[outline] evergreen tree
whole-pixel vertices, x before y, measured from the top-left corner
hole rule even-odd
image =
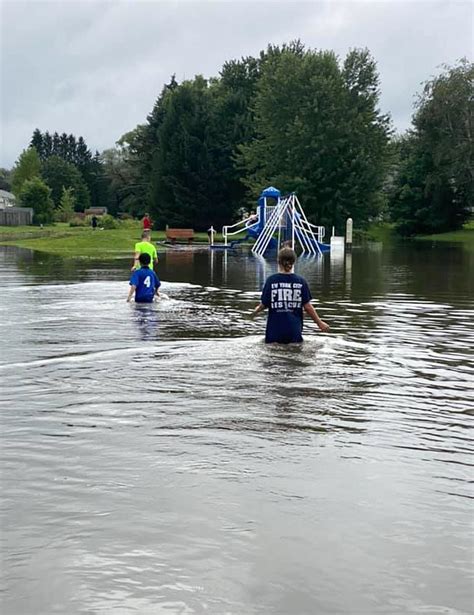
[[[62,133],[59,138],[59,148],[58,155],[62,158],[68,162],[71,162],[69,152],[69,141],[68,136],[66,133]]]
[[[31,179],[25,181],[22,186],[19,198],[22,207],[28,207],[33,209],[33,224],[49,224],[53,222],[54,214],[54,208],[51,196],[51,192],[49,188],[39,177],[36,176]]]
[[[60,222],[69,222],[74,216],[75,206],[76,200],[74,196],[73,188],[70,187],[68,188],[63,187],[60,201],[55,213],[55,219]]]
[[[79,169],[83,169],[87,168],[91,161],[92,155],[85,142],[82,136],[80,136],[77,141],[75,164],[77,165]]]
[[[26,150],[24,150],[15,164],[12,174],[11,183],[12,191],[18,198],[25,182],[26,181],[39,176],[41,165],[38,153],[34,147],[31,147]]]
[[[107,200],[107,181],[104,175],[104,170],[98,153],[93,157],[83,138],[79,137],[77,141],[74,135],[63,133],[59,136],[56,131],[52,137],[47,131],[44,135],[37,128],[33,134],[31,142],[40,155],[40,159],[44,162],[52,156],[56,156],[67,162],[75,165],[80,172],[90,194],[90,200],[94,206],[103,206]],[[78,201],[87,202],[83,188],[77,193]],[[57,204],[58,201],[58,192],[54,187],[52,196]]]
[[[216,132],[219,138],[219,153],[220,172],[224,183],[223,187],[227,204],[227,223],[235,217],[245,201],[246,195],[246,188],[240,180],[240,171],[234,162],[240,146],[251,143],[256,137],[256,124],[252,106],[260,72],[260,63],[257,59],[249,57],[238,61],[233,61],[225,63],[218,79],[211,83],[210,91],[213,98]]]
[[[43,136],[40,130],[37,127],[33,133],[32,138],[30,143],[30,147],[34,147],[38,153],[40,160],[44,160],[44,151]]]
[[[231,214],[225,175],[221,171],[221,136],[218,131],[212,97],[209,91],[207,81],[201,77],[196,77],[193,82],[186,82],[171,91],[166,92],[162,100],[162,121],[156,132],[157,142],[152,164],[152,211],[159,225],[191,226],[199,230],[207,229],[210,224],[220,225],[228,221]]]
[[[53,140],[49,132],[46,132],[43,137],[43,148],[42,150],[43,156],[42,160],[44,161],[45,160],[51,156],[53,152]]]
[[[56,156],[60,156],[61,152],[60,149],[60,140],[59,133],[55,132],[52,137],[52,142],[51,155]]]
[[[75,135],[71,134],[68,137],[68,161],[75,164],[76,160],[77,152],[76,154],[77,147]]]
[[[179,86],[173,74],[169,83],[164,85],[145,124],[137,126],[134,130],[122,136],[117,144],[123,148],[121,152],[122,162],[129,167],[128,171],[135,179],[132,191],[127,190],[127,206],[140,215],[154,208],[153,185],[154,173],[156,166],[155,162],[158,146],[158,133],[164,118],[163,101],[167,94],[172,92]]]

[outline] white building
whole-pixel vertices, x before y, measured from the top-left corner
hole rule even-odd
[[[15,195],[9,192],[4,190],[0,190],[0,210],[2,210],[8,207],[12,207],[15,206],[16,200],[16,199]]]

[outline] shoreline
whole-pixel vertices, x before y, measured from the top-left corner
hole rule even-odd
[[[103,258],[114,259],[120,256],[127,257],[132,255],[134,244],[140,240],[142,230],[140,226],[114,229],[101,229],[93,230],[89,227],[70,227],[65,224],[59,224],[42,228],[30,226],[26,227],[0,227],[0,245],[25,248],[71,258]],[[165,231],[153,231],[152,236],[153,243],[159,252],[166,248],[163,243],[166,239]],[[207,245],[208,241],[207,233],[195,233],[194,244]]]
[[[142,226],[128,226],[115,229],[102,229],[94,230],[89,227],[71,227],[65,223],[41,228],[33,226],[11,227],[0,227],[0,245],[21,247],[70,258],[100,258],[112,259],[131,255],[134,243],[140,241]],[[432,235],[419,235],[405,240],[428,241],[444,243],[453,243],[474,249],[474,221],[470,221],[457,231]],[[376,241],[384,243],[403,239],[396,236],[392,224],[385,223],[371,226],[367,231],[360,231],[356,245],[367,241]],[[152,238],[158,252],[166,250],[166,235],[164,230],[153,231]],[[208,245],[207,232],[196,232],[193,245]],[[214,240],[219,244],[222,239],[219,233]],[[177,245],[189,245],[185,243]]]

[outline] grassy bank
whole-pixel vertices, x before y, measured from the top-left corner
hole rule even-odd
[[[17,227],[0,227],[0,244],[27,248],[67,257],[94,258],[115,258],[130,255],[133,250],[134,243],[140,240],[141,226],[131,227],[122,227],[117,229],[103,230],[94,230],[88,227],[70,227],[65,224],[57,224],[52,226],[41,228],[31,226]],[[154,231],[152,236],[153,242],[165,241],[165,231]],[[195,242],[208,242],[207,233],[195,233]],[[156,249],[160,250],[159,244]]]
[[[379,223],[375,224],[371,224],[368,229],[364,231],[356,232],[355,237],[358,243],[362,243],[365,241],[373,241],[385,243],[393,239],[395,235],[395,229],[393,224],[387,223]]]
[[[459,243],[466,244],[470,247],[474,247],[474,219],[464,225],[462,229],[456,231],[444,233],[427,235],[418,235],[411,239],[418,241],[433,241]],[[388,223],[372,224],[367,230],[361,231],[355,231],[355,241],[358,243],[363,243],[366,241],[377,241],[385,243],[389,242],[394,239],[400,239],[395,230],[395,225]]]
[[[89,227],[71,227],[66,224],[58,224],[42,228],[32,226],[12,227],[0,227],[0,244],[17,246],[67,257],[86,258],[115,258],[130,255],[133,249],[134,243],[140,239],[141,228],[138,222],[136,226],[123,226],[117,229],[94,230]],[[461,243],[474,250],[474,221],[470,221],[460,231],[424,236],[416,236],[416,240]],[[355,232],[355,243],[362,243],[366,241],[379,241],[385,243],[393,240],[395,233],[393,224],[374,224],[365,231]],[[153,231],[153,242],[165,242],[165,231]],[[195,243],[208,243],[207,233],[195,233]],[[215,241],[222,242],[221,236],[216,234]],[[165,249],[158,244],[157,249]]]
[[[459,242],[474,247],[474,220],[472,220],[465,224],[461,230],[438,234],[419,236],[418,235],[417,240],[425,240],[445,242]]]

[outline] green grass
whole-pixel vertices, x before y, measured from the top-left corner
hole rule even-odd
[[[424,241],[428,240],[432,241],[461,243],[470,247],[474,248],[474,220],[465,224],[461,230],[451,232],[436,234],[416,236],[412,239]],[[365,231],[355,230],[355,243],[363,243],[366,241],[377,241],[387,243],[397,238],[402,239],[396,234],[395,225],[388,223],[378,223],[370,225]]]
[[[391,241],[394,237],[395,232],[394,225],[390,223],[384,222],[382,223],[380,222],[371,224],[366,231],[362,231],[364,240],[380,242],[385,243]]]
[[[439,234],[425,235],[416,237],[419,240],[426,240],[446,242],[458,242],[468,244],[474,248],[474,220],[471,220],[463,226],[461,230]]]
[[[94,230],[89,227],[70,227],[66,224],[57,224],[52,226],[41,228],[31,226],[15,227],[0,227],[0,244],[7,245],[13,245],[67,257],[90,258],[115,258],[132,254],[134,243],[140,240],[141,227],[124,227],[108,230]],[[153,242],[165,241],[165,231],[153,231],[152,236]],[[195,242],[208,242],[207,233],[195,233]],[[216,237],[216,241],[221,241],[220,236]],[[156,249],[160,250],[159,244]]]
[[[110,259],[130,255],[133,250],[134,243],[140,239],[141,228],[138,222],[135,226],[123,226],[117,229],[105,230],[93,230],[89,227],[71,227],[67,224],[57,224],[41,228],[33,226],[10,227],[0,226],[0,244],[17,246],[36,250],[67,257],[88,258],[106,258]],[[474,219],[463,226],[462,230],[446,233],[416,237],[417,240],[428,240],[433,241],[461,243],[474,250]],[[394,236],[394,229],[392,224],[383,223],[370,226],[366,231],[360,231],[354,236],[357,243],[367,240],[389,242]],[[166,239],[164,231],[154,231],[152,235],[153,242],[162,242]],[[195,233],[195,242],[208,243],[207,233]],[[220,234],[215,236],[216,243],[223,242]],[[241,238],[242,234],[230,238],[235,239]],[[159,244],[158,250],[163,249]]]

